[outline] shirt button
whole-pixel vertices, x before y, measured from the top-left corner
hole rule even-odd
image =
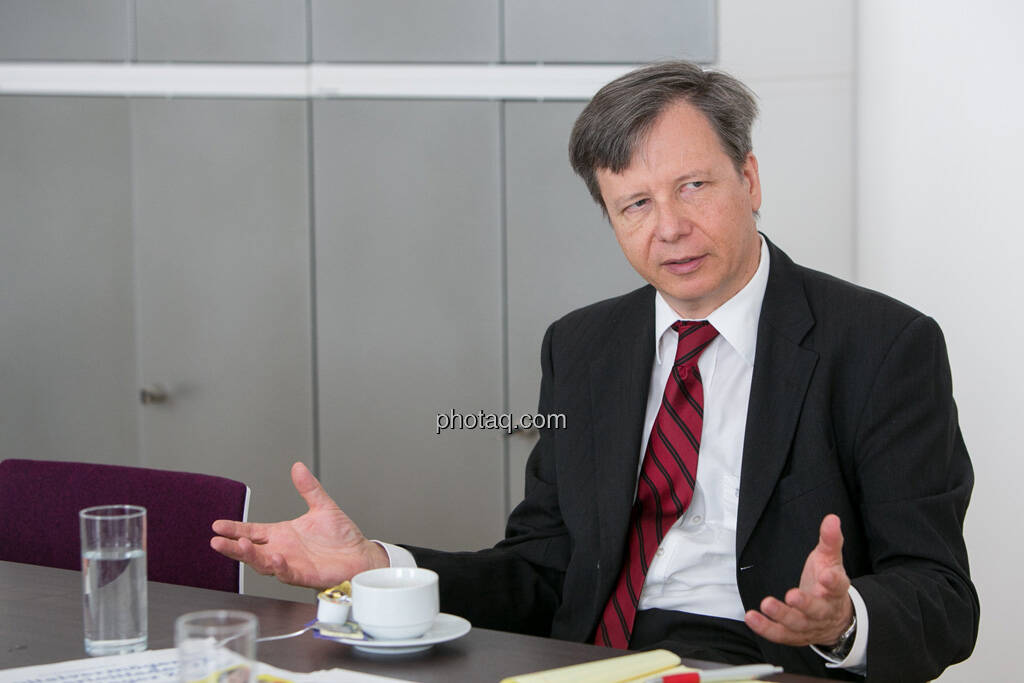
[[[692,519],[692,524],[697,525],[703,522],[703,517],[700,515],[694,515]]]
[[[660,547],[659,547],[656,552],[655,554],[658,556],[662,556],[664,553],[664,549]]]

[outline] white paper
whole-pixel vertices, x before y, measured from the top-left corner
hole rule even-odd
[[[0,670],[0,683],[178,683],[177,674],[178,666],[176,649],[169,648],[130,654],[88,658],[50,664]],[[259,673],[272,675],[296,683],[384,683],[402,680],[340,669],[313,672],[309,674],[291,672],[260,662]]]

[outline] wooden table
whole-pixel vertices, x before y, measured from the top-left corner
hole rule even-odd
[[[319,639],[309,634],[286,640],[258,644],[258,659],[288,670],[306,672],[337,667],[427,683],[456,683],[464,681],[497,681],[507,676],[606,658],[620,653],[606,648],[473,627],[467,637],[435,646],[425,653],[395,657],[364,655],[347,646]],[[79,572],[0,561],[0,669],[84,658],[81,594],[81,578]],[[307,604],[152,582],[148,584],[150,649],[173,648],[173,622],[182,613],[207,609],[238,609],[253,612],[259,617],[261,635],[283,634],[300,629],[316,615],[312,600]],[[785,673],[769,680],[793,683],[808,683],[825,680]]]

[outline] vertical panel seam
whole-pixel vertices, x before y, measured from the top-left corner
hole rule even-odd
[[[138,62],[138,7],[137,9],[138,0],[126,0],[126,35],[128,43],[127,46],[127,62]]]
[[[135,384],[132,396],[133,411],[136,417],[135,422],[138,466],[147,466],[148,462],[145,434],[146,411],[136,397],[145,381],[142,350],[143,338],[140,321],[142,306],[142,282],[139,276],[139,216],[137,196],[138,191],[136,155],[137,100],[127,97],[122,99],[128,109],[128,189],[130,232],[132,242],[131,249],[131,279],[133,294],[132,325],[135,360]]]
[[[497,18],[498,44],[498,60],[500,64],[506,62],[505,49],[505,0],[497,0],[497,10],[498,14]],[[504,107],[502,104],[502,118],[504,111]]]
[[[320,435],[320,415],[318,353],[318,312],[317,279],[315,192],[314,131],[313,100],[308,97],[305,101],[306,115],[307,164],[307,206],[309,229],[309,269],[310,351],[312,426],[312,471],[317,478],[321,478]]]
[[[305,5],[305,26],[306,30],[305,43],[306,61],[308,64],[313,62],[313,33],[312,10],[312,0],[306,0]]]
[[[313,98],[307,95],[304,102],[306,110],[307,176],[307,203],[309,239],[310,344],[311,400],[312,416],[311,420],[312,438],[311,469],[318,480],[321,476],[320,392],[319,385],[318,337],[317,261],[316,257],[315,166]],[[305,56],[307,64],[312,63],[313,51],[312,0],[305,0]]]
[[[510,414],[509,334],[508,273],[508,253],[506,159],[505,112],[506,102],[498,101],[498,170],[500,251],[501,348],[502,368],[502,401],[504,413]],[[510,439],[502,438],[502,506],[505,517],[510,513],[511,496],[509,491],[510,481]]]

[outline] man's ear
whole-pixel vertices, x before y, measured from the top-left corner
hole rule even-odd
[[[747,183],[752,210],[756,213],[759,209],[761,204],[761,187],[759,178],[758,163],[755,155],[751,151],[747,156],[740,173]]]

